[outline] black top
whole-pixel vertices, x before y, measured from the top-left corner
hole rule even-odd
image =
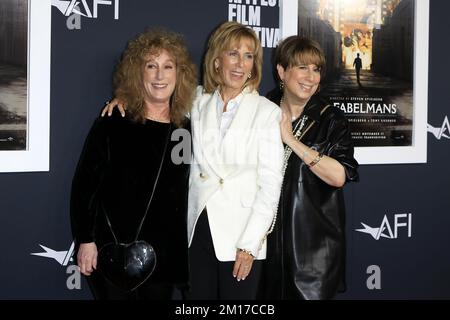
[[[137,123],[122,117],[116,111],[112,117],[99,118],[95,122],[86,140],[72,184],[71,213],[73,234],[78,244],[95,241],[98,248],[105,244],[114,240],[105,219],[106,211],[119,242],[126,243],[133,241],[135,237],[149,200],[163,153],[164,146],[170,130],[170,134],[176,129],[173,125],[148,120],[144,123]],[[179,284],[187,281],[187,224],[186,226],[189,164],[174,164],[171,159],[172,148],[180,141],[169,141],[167,151],[151,205],[138,239],[147,241],[154,247],[157,257],[157,264],[154,272],[150,278],[150,282],[161,282]],[[189,122],[183,128],[190,130]]]

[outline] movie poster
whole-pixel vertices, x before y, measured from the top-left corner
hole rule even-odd
[[[0,42],[0,150],[25,150],[27,146],[26,140],[27,134],[27,47],[28,5],[27,0],[5,0],[0,3]]]
[[[317,40],[324,50],[327,62],[326,73],[321,85],[322,94],[327,97],[333,106],[345,112],[351,127],[351,133],[356,147],[403,146],[412,146],[412,140],[414,109],[413,97],[414,53],[414,0],[298,0],[298,34]]]
[[[0,172],[16,172],[49,171],[49,141],[50,85],[51,0],[0,0]]]

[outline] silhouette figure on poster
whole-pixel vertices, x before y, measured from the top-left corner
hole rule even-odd
[[[353,66],[355,67],[357,82],[360,87],[362,86],[360,80],[360,71],[362,68],[362,61],[359,53],[357,53],[357,57],[354,59]]]

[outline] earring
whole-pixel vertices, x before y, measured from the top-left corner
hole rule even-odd
[[[284,88],[284,83],[282,79],[279,84],[279,87],[282,92]]]
[[[250,79],[252,76],[251,71],[248,75],[248,79]]]

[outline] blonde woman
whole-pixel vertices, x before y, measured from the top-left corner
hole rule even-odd
[[[266,256],[266,246],[265,237],[272,223],[278,202],[282,179],[282,143],[279,130],[280,110],[276,105],[258,94],[257,90],[261,80],[262,52],[260,42],[252,30],[236,22],[226,22],[218,27],[209,40],[204,66],[204,86],[198,89],[191,115],[194,155],[194,162],[191,166],[188,219],[188,232],[190,247],[190,268],[191,290],[188,297],[194,299],[255,299],[261,276],[262,262]]]

